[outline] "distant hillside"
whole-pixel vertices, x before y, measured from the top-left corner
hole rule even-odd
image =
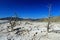
[[[37,21],[40,22],[38,21],[43,22],[48,22],[48,18],[44,18],[36,19],[31,19],[29,18],[27,19],[15,17],[6,17],[4,18],[0,18],[0,20],[10,20],[11,19],[12,20],[17,19],[15,20],[26,21]],[[56,17],[52,17],[51,16],[50,21],[55,22],[60,22],[60,16],[54,16]]]
[[[17,19],[15,20],[26,21],[36,21],[41,19],[32,19],[28,18],[28,19],[23,18],[13,17],[6,17],[4,18],[0,18],[0,20],[13,20]]]

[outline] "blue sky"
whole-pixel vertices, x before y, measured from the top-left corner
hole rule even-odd
[[[51,4],[52,5],[51,8],[51,15],[54,16],[60,16],[60,0],[0,0],[0,18],[3,17],[15,16],[14,15],[15,11],[17,13],[19,17],[26,18],[43,18],[48,16],[48,5]]]

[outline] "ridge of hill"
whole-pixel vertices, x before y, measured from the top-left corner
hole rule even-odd
[[[15,20],[26,21],[35,21],[46,22],[48,21],[48,18],[44,18],[36,19],[26,18],[28,19],[16,17],[6,17],[4,18],[0,18],[0,20],[10,20],[11,19],[12,20],[17,19]],[[52,17],[51,16],[50,21],[55,22],[60,22],[60,16],[54,16],[56,17]]]

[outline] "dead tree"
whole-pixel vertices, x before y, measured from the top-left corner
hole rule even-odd
[[[12,28],[16,26],[17,18],[17,14],[15,12],[15,17],[12,17],[11,15],[11,20],[10,18],[9,22],[11,26],[9,27],[11,27],[11,31],[15,30]]]
[[[51,11],[51,5],[49,5],[48,10],[49,10],[48,13],[48,23],[47,28],[47,32],[49,32],[49,27],[50,23],[51,13],[50,15]]]

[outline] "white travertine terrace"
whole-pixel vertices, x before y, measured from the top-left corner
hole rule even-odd
[[[9,32],[8,33],[8,29],[10,31],[11,29],[12,28],[8,28],[6,27],[11,25],[8,23],[0,24],[0,40],[60,40],[60,23],[56,22],[58,23],[51,23],[50,26],[50,30],[51,32],[47,34],[47,27],[46,29],[47,25],[47,22],[35,22],[25,21],[21,21],[21,24],[20,22],[20,21],[19,21],[15,27],[12,29],[20,28],[22,29],[19,29],[19,32],[18,34],[15,34],[18,30],[17,30]],[[20,24],[19,26],[18,23],[20,23]],[[54,31],[53,31],[51,30],[56,30]],[[54,32],[56,31],[57,31],[58,32]],[[3,22],[3,21],[2,20],[2,22]]]

